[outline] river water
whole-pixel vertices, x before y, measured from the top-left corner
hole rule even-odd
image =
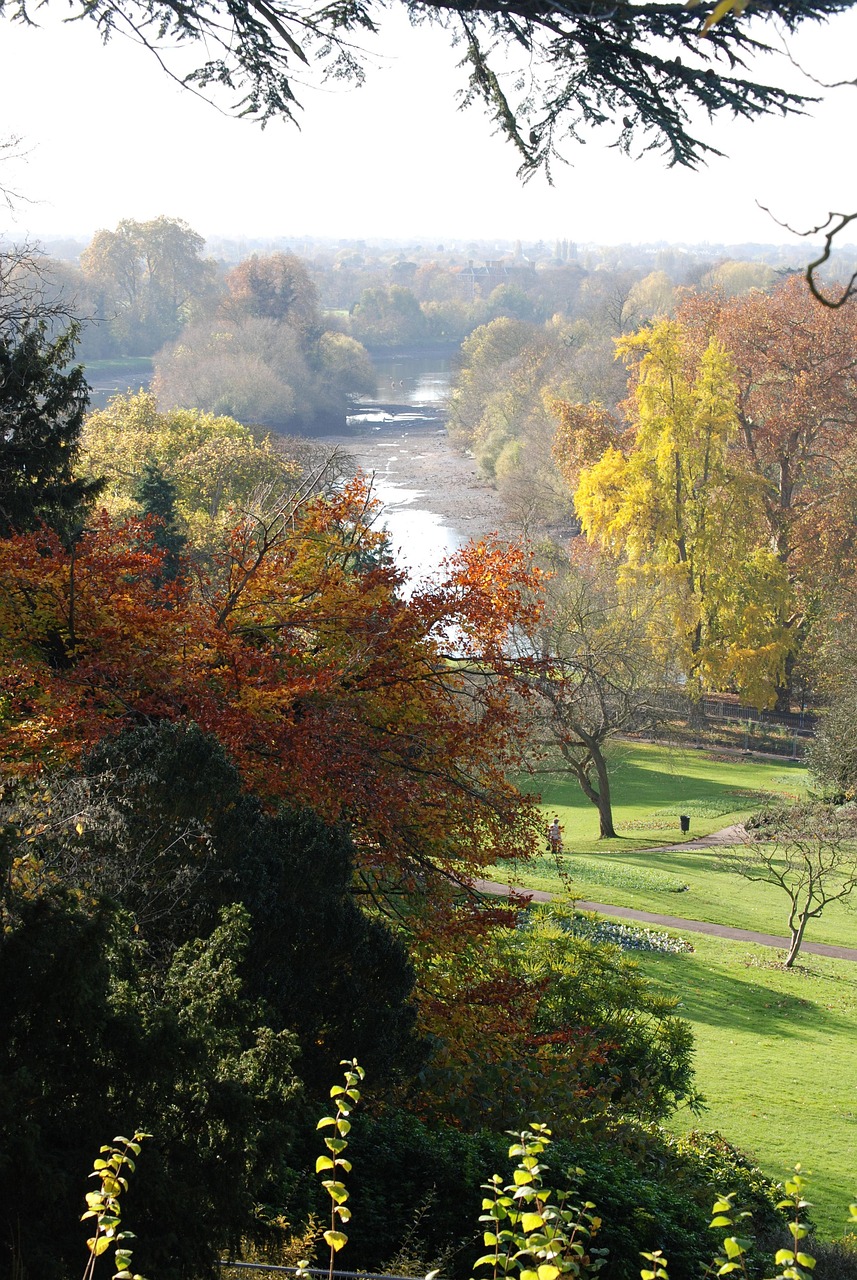
[[[384,506],[379,521],[388,530],[393,556],[415,582],[431,574],[444,558],[466,542],[468,534],[452,525],[448,517],[433,509],[435,495],[426,488],[414,487],[412,480],[440,443],[447,447],[444,417],[451,376],[451,363],[435,356],[419,357],[405,355],[374,359],[379,384],[375,398],[366,400],[348,420],[353,442],[345,445],[356,457],[362,469],[374,475],[374,493]]]

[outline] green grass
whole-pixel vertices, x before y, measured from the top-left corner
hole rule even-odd
[[[558,813],[564,828],[564,853],[559,874],[551,856],[541,856],[518,872],[517,880],[527,887],[571,893],[582,899],[781,935],[786,932],[787,901],[780,890],[752,882],[724,870],[718,850],[683,848],[667,852],[657,846],[678,843],[740,821],[773,796],[800,797],[806,790],[806,770],[788,762],[743,761],[740,757],[714,757],[702,752],[675,751],[653,745],[621,744],[614,759],[614,816],[624,833],[617,839],[600,841],[592,837],[597,830],[597,812],[571,780],[545,786],[542,795],[546,817]],[[857,915],[849,905],[833,904],[807,929],[807,940],[857,947]],[[682,837],[678,820],[680,813],[691,815],[691,832]]]
[[[691,836],[703,835],[740,820],[772,796],[803,796],[808,783],[805,767],[785,759],[773,762],[648,744],[618,743],[611,747],[609,758],[615,822],[621,838],[617,841],[598,842],[598,814],[572,778],[555,780],[548,775],[538,781],[544,810],[558,814],[565,829],[565,846],[579,852],[600,852],[605,848],[638,848],[683,840],[678,817],[683,813],[691,816]],[[520,781],[524,789],[534,789],[529,779]]]
[[[798,968],[789,972],[776,967],[776,953],[766,948],[690,934],[694,955],[634,954],[642,970],[661,987],[682,999],[681,1015],[691,1022],[696,1036],[696,1079],[709,1107],[698,1120],[682,1111],[669,1124],[677,1133],[693,1127],[718,1130],[739,1147],[751,1153],[767,1174],[782,1179],[798,1161],[813,1174],[809,1193],[820,1234],[833,1239],[846,1233],[847,1206],[857,1198],[857,1097],[854,1046],[857,1041],[857,963],[812,956],[800,957]]]

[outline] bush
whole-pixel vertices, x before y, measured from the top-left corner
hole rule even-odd
[[[671,1280],[697,1280],[702,1266],[710,1260],[715,1242],[709,1229],[714,1190],[722,1186],[738,1192],[738,1199],[752,1208],[754,1229],[765,1242],[783,1227],[775,1208],[778,1188],[720,1135],[696,1133],[676,1139],[657,1126],[622,1121],[606,1136],[590,1137],[584,1130],[574,1138],[555,1140],[546,1155],[550,1185],[565,1187],[565,1170],[582,1167],[581,1194],[596,1204],[603,1225],[597,1242],[609,1249],[602,1280],[639,1280],[640,1252],[657,1246],[667,1254]],[[348,1152],[355,1171],[350,1183],[352,1218],[349,1228],[348,1269],[378,1270],[397,1253],[417,1217],[420,1223],[408,1250],[428,1266],[438,1257],[449,1257],[444,1280],[467,1280],[483,1244],[478,1222],[485,1178],[496,1170],[505,1176],[509,1169],[508,1136],[495,1133],[465,1133],[424,1123],[412,1115],[392,1112],[381,1116],[356,1115]],[[295,1177],[286,1214],[293,1222],[313,1208],[320,1213],[325,1205],[310,1176]],[[303,1155],[308,1166],[317,1152],[318,1138],[313,1134]],[[429,1196],[430,1210],[421,1213]]]

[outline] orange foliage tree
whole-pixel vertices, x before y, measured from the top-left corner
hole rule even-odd
[[[0,740],[7,760],[22,771],[70,761],[104,736],[138,723],[188,718],[219,738],[238,766],[247,786],[267,801],[310,807],[327,821],[346,823],[357,845],[365,888],[388,904],[396,893],[431,888],[433,902],[441,896],[440,882],[468,884],[481,866],[530,855],[539,825],[534,805],[507,780],[519,748],[515,705],[503,677],[509,627],[532,624],[537,611],[538,575],[521,549],[493,542],[466,547],[447,563],[438,581],[402,596],[403,575],[384,554],[384,535],[371,528],[372,502],[365,482],[358,479],[333,496],[295,496],[286,507],[239,523],[211,576],[201,576],[187,563],[174,581],[165,582],[151,524],[130,522],[116,528],[103,513],[69,553],[48,530],[0,541]]]
[[[702,347],[715,335],[731,355],[737,388],[737,413],[740,430],[731,444],[735,462],[758,482],[771,546],[786,571],[794,592],[794,607],[788,622],[793,634],[792,661],[805,638],[809,620],[824,599],[836,594],[842,579],[852,579],[857,567],[857,453],[853,425],[857,411],[857,300],[837,310],[826,309],[810,295],[802,278],[792,278],[771,294],[754,291],[727,301],[702,296],[688,300],[677,317],[685,333]]]

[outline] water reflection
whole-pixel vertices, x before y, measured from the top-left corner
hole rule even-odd
[[[378,393],[349,419],[350,428],[373,433],[373,449],[388,449],[383,471],[376,473],[375,494],[384,506],[378,522],[389,531],[391,550],[398,565],[406,570],[413,583],[436,572],[440,563],[468,540],[447,524],[439,514],[423,508],[422,503],[427,497],[426,492],[396,484],[393,478],[396,472],[397,450],[404,448],[406,453],[426,430],[442,429],[443,411],[450,387],[451,363],[435,354],[425,357],[400,354],[374,360],[378,376]]]
[[[384,504],[379,523],[389,532],[391,551],[397,565],[406,570],[413,584],[435,573],[441,561],[463,545],[466,539],[445,523],[440,515],[413,505],[426,496],[422,491],[397,485],[382,477],[377,477],[374,488],[375,496]]]

